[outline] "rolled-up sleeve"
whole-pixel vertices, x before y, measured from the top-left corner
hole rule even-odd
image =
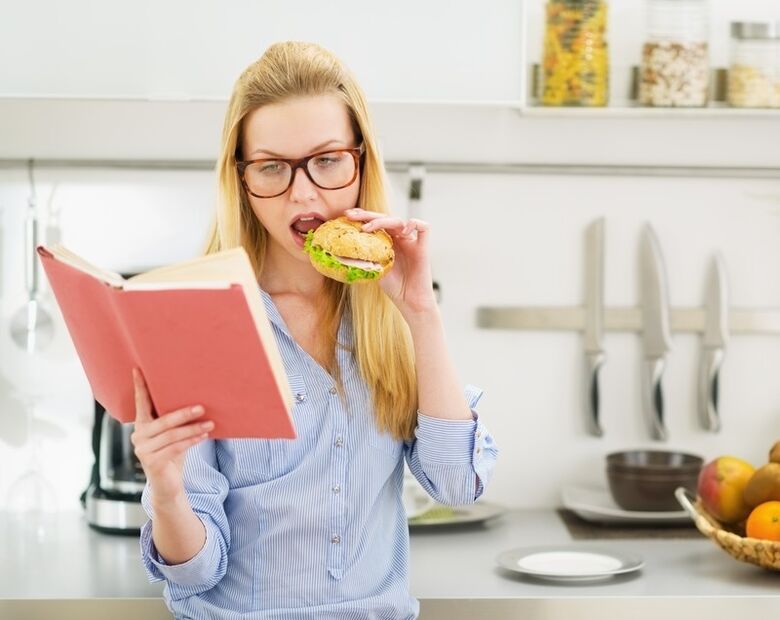
[[[142,498],[142,504],[150,519],[141,529],[140,545],[143,564],[150,581],[167,580],[170,597],[175,600],[191,596],[212,588],[224,576],[227,566],[227,556],[230,543],[230,533],[224,507],[224,502],[228,489],[228,481],[217,469],[215,441],[205,441],[187,451],[184,468],[184,486],[192,509],[204,524],[207,539],[200,551],[188,561],[174,565],[167,564],[157,551],[152,538],[152,522],[155,516],[149,498],[150,486],[145,488]]]
[[[480,420],[475,408],[482,395],[482,390],[470,385],[465,388],[465,396],[472,413],[472,420],[456,420],[437,418],[418,413],[418,424],[413,441],[407,444],[407,460],[410,470],[426,491],[439,503],[450,505],[460,505],[472,503],[482,494],[492,475],[497,458],[498,450],[493,438]]]

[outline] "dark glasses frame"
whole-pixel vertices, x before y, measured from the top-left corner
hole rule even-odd
[[[309,180],[320,189],[329,190],[343,189],[355,182],[360,169],[360,159],[365,152],[365,146],[362,142],[359,147],[338,149],[329,149],[312,154],[302,158],[294,159],[289,159],[276,157],[247,160],[236,160],[235,164],[243,187],[250,194],[258,198],[271,198],[279,196],[287,192],[292,185],[298,168],[302,168]],[[355,167],[353,176],[350,181],[338,187],[332,188],[321,187],[312,177],[308,167],[308,162],[312,159],[328,153],[340,153],[343,152],[350,153],[354,159]],[[249,165],[267,161],[283,162],[287,163],[291,169],[290,182],[284,190],[274,195],[262,196],[251,191],[245,179],[245,170]]]

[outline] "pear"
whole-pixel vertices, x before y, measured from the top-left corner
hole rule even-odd
[[[780,440],[773,445],[769,453],[769,461],[773,463],[780,463]]]
[[[743,499],[748,506],[754,507],[765,502],[775,500],[780,502],[780,463],[774,462],[765,465],[756,470],[752,476],[748,481],[743,491]]]

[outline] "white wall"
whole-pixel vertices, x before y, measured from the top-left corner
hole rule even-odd
[[[582,416],[582,340],[577,333],[513,332],[476,329],[476,307],[494,305],[578,305],[583,299],[583,230],[590,220],[606,215],[606,304],[613,307],[638,304],[638,237],[645,220],[656,226],[667,264],[672,306],[697,306],[702,302],[707,261],[716,249],[722,250],[729,269],[733,307],[780,308],[780,182],[758,180],[433,174],[425,182],[422,216],[431,222],[434,272],[443,289],[443,312],[452,351],[461,379],[486,389],[479,409],[502,449],[496,477],[486,497],[514,506],[555,505],[561,484],[573,481],[601,482],[602,456],[610,450],[651,445],[641,417],[638,375],[640,355],[638,334],[607,333],[608,362],[602,374],[603,440],[586,436]],[[38,173],[38,197],[43,208],[57,185],[51,204],[61,212],[63,242],[91,259],[117,271],[171,261],[197,252],[213,201],[211,173],[79,172],[50,170]],[[38,411],[47,473],[56,484],[60,506],[74,506],[91,464],[89,433],[92,412],[89,390],[62,324],[58,324],[56,344],[38,360],[29,362],[8,338],[8,318],[23,301],[20,234],[27,191],[24,173],[7,171],[0,176],[0,204],[3,208],[2,321],[0,325],[0,371],[20,390],[39,390],[43,395]],[[665,446],[698,452],[708,458],[727,451],[760,463],[773,440],[780,438],[780,337],[733,336],[721,378],[724,431],[716,436],[698,429],[695,411],[695,380],[699,340],[694,335],[676,334],[664,382],[671,439]],[[26,463],[22,416],[4,392],[0,430],[0,507],[9,484]],[[395,175],[392,186],[398,211],[405,212],[405,175]]]

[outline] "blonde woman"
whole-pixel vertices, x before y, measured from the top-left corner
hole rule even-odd
[[[293,414],[298,436],[295,440],[209,440],[210,424],[197,421],[203,410],[197,405],[156,418],[142,376],[135,374],[137,417],[133,444],[149,480],[143,500],[150,518],[141,535],[143,561],[151,580],[166,580],[166,603],[177,618],[356,618],[417,618],[420,605],[410,594],[408,580],[409,538],[402,496],[404,461],[426,492],[443,504],[468,504],[479,498],[491,474],[498,450],[473,409],[481,392],[460,386],[446,348],[443,326],[431,284],[427,222],[393,217],[387,206],[383,168],[363,93],[349,72],[333,55],[315,44],[288,42],[274,45],[237,80],[227,111],[218,170],[221,201],[206,251],[243,246],[252,258],[261,291],[296,401]],[[325,278],[313,268],[303,250],[305,231],[344,214],[368,231],[383,229],[393,238],[396,260],[391,272],[378,281],[348,285]],[[317,168],[323,161],[345,167],[337,184]],[[263,165],[275,175],[257,174]]]

